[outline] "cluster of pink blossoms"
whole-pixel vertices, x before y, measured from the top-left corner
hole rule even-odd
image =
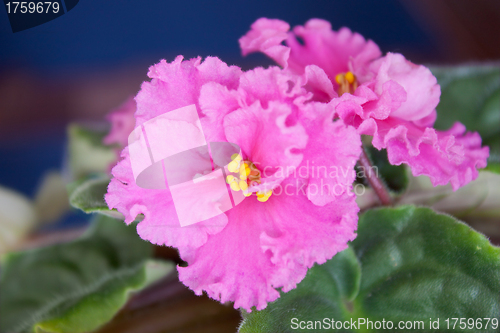
[[[204,291],[211,297],[222,302],[233,301],[235,308],[261,309],[279,297],[278,289],[286,292],[296,287],[312,265],[323,263],[347,247],[347,243],[356,237],[358,207],[351,192],[355,172],[318,173],[318,166],[352,171],[361,153],[361,134],[373,135],[373,145],[379,149],[386,148],[391,164],[409,164],[414,175],[428,174],[435,185],[451,183],[455,190],[478,176],[477,168],[485,167],[489,149],[482,146],[478,133],[465,133],[465,127],[458,123],[445,133],[432,129],[441,92],[435,78],[427,68],[413,64],[399,54],[389,54],[383,57],[377,45],[344,27],[336,33],[326,21],[314,19],[290,32],[287,22],[262,18],[256,21],[240,42],[244,54],[259,50],[271,57],[282,67],[258,68],[245,72],[216,58],[183,60],[180,55],[171,64],[163,60],[149,69],[150,82],[144,82],[136,98],[135,127],[164,113],[192,104],[196,106],[207,142],[229,142],[237,144],[248,162],[254,163],[261,172],[258,185],[249,185],[249,192],[266,193],[266,201],[252,195],[232,209],[211,219],[181,228],[169,189],[144,189],[135,184],[128,148],[123,149],[121,159],[112,171],[113,176],[105,198],[109,207],[123,213],[126,223],[132,223],[139,213],[145,216],[136,229],[142,238],[156,244],[176,247],[188,267],[178,267],[180,280],[199,295]],[[126,139],[119,140],[114,126],[109,138],[126,143]],[[324,187],[331,189],[341,187],[342,191],[317,191]],[[308,171],[296,173],[297,168]]]

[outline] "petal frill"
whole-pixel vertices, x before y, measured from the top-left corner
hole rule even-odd
[[[320,102],[327,103],[338,96],[337,92],[334,89],[332,82],[323,70],[319,67],[315,65],[309,65],[305,67],[305,72],[303,76],[304,83],[303,86],[307,91],[312,93],[312,100]]]
[[[316,205],[322,206],[351,191],[355,176],[354,167],[361,153],[361,139],[355,128],[351,126],[346,126],[342,120],[332,121],[334,110],[330,105],[319,103],[307,103],[303,109],[306,116],[301,119],[309,138],[302,162],[295,172],[297,176],[308,179],[307,192],[307,197]]]
[[[215,82],[209,82],[201,88],[199,103],[201,111],[204,115],[200,120],[207,142],[214,142],[227,141],[224,130],[223,123],[224,117],[231,112],[232,112],[240,108],[239,95],[236,90],[229,90],[227,87]]]
[[[377,45],[371,40],[365,40],[363,36],[344,27],[336,31],[332,31],[330,22],[320,19],[311,19],[303,26],[298,26],[293,29],[293,34],[289,34],[286,43],[291,49],[290,56],[288,62],[290,68],[299,73],[303,73],[306,66],[312,64],[316,65],[323,69],[333,82],[336,75],[343,72],[352,71],[361,81],[365,81],[365,77],[368,75],[368,66],[371,61],[380,57],[381,52]],[[297,37],[301,38],[300,42]]]
[[[366,41],[360,34],[354,33],[347,28],[341,28],[338,32],[332,30],[329,22],[319,19],[311,19],[303,26],[294,27],[293,32],[288,32],[289,26],[286,22],[264,18],[260,18],[252,25],[250,31],[239,40],[244,55],[252,52],[261,51],[273,59],[284,68],[289,68],[296,73],[303,74],[307,65],[313,64],[323,69],[332,81],[337,74],[351,70],[364,82],[369,74],[368,66],[371,61],[380,57],[381,52],[377,45],[371,40]],[[285,39],[287,46],[281,45]]]
[[[234,301],[234,308],[243,308],[249,311],[254,307],[261,310],[280,296],[276,288],[283,287],[285,292],[296,286],[304,277],[308,268],[317,262],[322,263],[329,259],[338,252],[346,248],[348,241],[354,239],[357,222],[357,206],[353,198],[341,197],[336,202],[320,207],[313,205],[304,194],[304,188],[297,188],[295,182],[288,182],[288,187],[279,194],[273,194],[266,203],[259,203],[255,197],[250,197],[228,213],[229,223],[223,231],[215,235],[211,235],[206,243],[195,251],[184,255],[181,248],[180,254],[188,263],[188,267],[178,267],[180,280],[198,294],[206,291],[209,296],[222,302]]]
[[[204,85],[201,89],[199,104],[204,117],[200,118],[205,133],[209,141],[227,141],[224,131],[224,118],[229,114],[240,108],[244,109],[258,102],[264,109],[268,108],[269,101],[280,101],[286,104],[292,105],[294,99],[298,96],[307,96],[307,91],[302,87],[306,82],[302,77],[283,73],[281,69],[277,67],[271,67],[266,69],[262,68],[258,68],[248,71],[241,75],[237,90],[230,90],[225,86],[218,83],[211,82]]]
[[[274,60],[281,66],[286,68],[289,55],[290,49],[281,43],[287,38],[287,34],[290,28],[289,24],[281,20],[275,19],[260,18],[251,25],[251,30],[244,36],[240,38],[239,42],[243,55],[258,51],[262,52]]]
[[[457,122],[449,131],[438,131],[430,127],[423,128],[415,125],[414,123],[391,117],[385,120],[368,119],[359,126],[358,131],[361,134],[373,135],[372,144],[378,149],[386,148],[390,164],[398,165],[404,163],[410,166],[414,176],[425,175],[429,176],[434,186],[439,185],[444,185],[450,182],[454,190],[477,178],[478,174],[477,169],[486,167],[489,151],[489,147],[481,147],[481,139],[478,133],[466,133],[465,127]]]
[[[219,232],[223,229],[227,222],[227,216],[223,214],[190,226],[181,227],[175,208],[171,194],[168,189],[145,189],[136,185],[132,171],[128,147],[122,151],[122,159],[112,170],[113,178],[108,187],[108,192],[104,197],[110,209],[116,209],[125,216],[125,222],[129,224],[135,220],[139,214],[144,214],[144,219],[137,225],[137,230],[140,237],[158,245],[195,248],[205,243],[207,239],[207,235]]]
[[[347,248],[347,243],[355,239],[357,226],[359,208],[355,201],[355,195],[351,192],[336,196],[334,200],[323,206],[311,207],[312,202],[302,195],[298,196],[288,196],[284,190],[285,198],[279,198],[289,202],[282,203],[285,208],[279,218],[275,218],[276,228],[281,231],[279,234],[261,233],[261,248],[272,253],[271,262],[281,268],[272,275],[271,283],[275,286],[282,286],[282,291],[287,292],[296,287],[296,283],[300,282],[305,277],[308,268],[312,267],[315,263],[322,264],[333,257],[337,253]],[[287,180],[283,187],[298,180],[296,178],[292,180]],[[294,187],[303,194],[300,187]]]
[[[153,118],[165,113],[188,105],[195,104],[201,118],[202,115],[198,103],[201,87],[208,82],[215,82],[234,90],[237,87],[241,73],[241,68],[234,66],[229,66],[217,58],[211,57],[207,57],[202,63],[200,58],[195,58],[184,62],[182,56],[178,56],[172,63],[168,63],[163,59],[157,64],[150,67],[148,75],[152,80],[141,85],[141,89],[136,97],[137,107],[136,118],[137,126]]]
[[[371,64],[370,69],[376,74],[374,90],[377,94],[382,95],[383,87],[387,82],[393,81],[403,87],[406,93],[406,100],[398,107],[391,112],[391,116],[410,121],[418,121],[427,117],[432,114],[439,102],[441,92],[437,80],[427,67],[420,65],[413,64],[400,54],[388,53],[387,55],[379,59]],[[426,126],[432,126],[428,120]]]
[[[281,101],[287,101],[291,103],[297,96],[306,94],[307,92],[302,86],[305,84],[304,79],[300,76],[285,72],[278,67],[273,66],[266,69],[259,67],[244,73],[240,78],[240,83],[238,88],[241,98],[241,105],[250,105],[257,101],[267,108],[267,102],[272,100]]]
[[[303,154],[298,151],[306,147],[308,137],[302,125],[298,124],[290,125],[286,124],[287,117],[292,113],[292,107],[288,104],[276,101],[268,102],[267,108],[261,107],[259,100],[248,107],[240,109],[229,114],[224,119],[224,125],[226,136],[229,142],[238,144],[241,148],[245,157],[251,160],[262,173],[262,184],[249,187],[251,191],[267,191],[275,187],[292,172],[302,162]]]

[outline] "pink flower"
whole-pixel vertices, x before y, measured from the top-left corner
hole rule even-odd
[[[111,129],[108,135],[103,139],[103,143],[107,145],[117,144],[121,148],[126,147],[128,143],[128,137],[131,132],[135,126],[135,121],[134,114],[136,110],[136,103],[132,95],[119,107],[113,110],[108,114],[107,118],[111,125]]]
[[[128,148],[124,148],[121,155],[123,159],[112,169],[113,178],[108,187],[108,193],[105,197],[107,203],[110,208],[115,208],[125,216],[125,223],[131,223],[141,213],[145,215],[144,220],[137,227],[138,232],[141,237],[155,244],[179,247],[191,247],[195,248],[206,242],[207,234],[218,232],[218,228],[211,227],[213,221],[199,224],[192,228],[180,228],[171,196],[168,190],[145,189],[136,185],[132,171]],[[136,127],[148,120],[165,113],[190,104],[196,104],[199,111],[198,101],[201,85],[210,82],[219,83],[230,88],[236,88],[242,70],[234,66],[230,67],[216,58],[207,58],[202,64],[200,57],[185,62],[180,55],[172,63],[168,63],[164,60],[150,68],[148,75],[152,80],[142,84],[141,89],[135,99],[137,103],[136,120]],[[217,220],[227,221],[226,216],[217,216]]]
[[[449,182],[455,190],[476,178],[478,174],[477,168],[485,167],[489,152],[488,147],[481,147],[481,137],[476,133],[465,133],[465,127],[457,122],[449,131],[437,131],[432,127],[436,118],[436,107],[439,102],[440,88],[431,72],[425,67],[411,63],[401,55],[389,53],[382,58],[379,48],[372,42],[346,28],[342,28],[338,32],[332,31],[329,23],[318,19],[313,19],[289,32],[289,25],[282,21],[262,18],[256,21],[249,32],[239,40],[244,55],[251,52],[260,51],[268,55],[289,72],[310,76],[310,83],[307,89],[314,94],[316,100],[329,101],[344,122],[357,128],[359,134],[373,135],[372,144],[378,149],[387,149],[389,161],[396,165],[404,163],[409,165],[414,175],[428,175],[434,185],[443,185]]]
[[[194,103],[198,111],[207,142],[220,141],[237,144],[242,150],[240,176],[247,172],[244,182],[231,183],[231,188],[241,189],[250,196],[234,208],[209,220],[185,227],[180,227],[169,190],[142,189],[136,185],[132,173],[128,148],[123,149],[122,159],[113,170],[113,177],[105,198],[110,208],[115,208],[125,215],[128,224],[139,214],[145,214],[137,229],[140,236],[156,244],[177,247],[182,258],[189,266],[178,268],[180,280],[199,295],[204,291],[211,297],[222,302],[234,301],[234,308],[261,309],[280,296],[277,287],[286,292],[294,288],[304,277],[308,268],[317,263],[323,263],[347,247],[347,242],[355,238],[358,207],[350,190],[355,176],[353,169],[361,151],[360,139],[354,128],[345,126],[342,120],[332,121],[335,110],[328,104],[311,100],[312,94],[304,87],[308,84],[307,75],[291,75],[276,67],[265,69],[259,68],[243,73],[237,67],[229,67],[216,58],[207,58],[202,64],[199,58],[185,61],[180,56],[172,63],[161,62],[150,69],[151,82],[145,82],[136,98],[137,104],[136,121],[141,124],[163,113]]]

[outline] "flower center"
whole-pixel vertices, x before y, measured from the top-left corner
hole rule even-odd
[[[345,93],[349,93],[353,94],[357,87],[358,87],[358,83],[356,77],[352,72],[349,71],[345,73],[340,73],[336,75],[335,80],[338,84],[339,86],[338,93],[339,97],[343,95]]]
[[[231,174],[226,177],[226,181],[230,186],[233,191],[237,191],[242,190],[243,194],[247,197],[253,195],[248,190],[249,185],[255,185],[261,183],[261,173],[255,165],[255,164],[248,160],[243,160],[241,155],[237,154],[233,154],[231,157],[232,161],[229,163],[228,168],[229,172],[236,174],[236,175]],[[257,192],[256,195],[258,201],[262,202],[266,202],[272,194],[272,190],[266,192]]]

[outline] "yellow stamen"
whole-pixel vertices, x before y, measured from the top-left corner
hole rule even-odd
[[[239,173],[243,175],[244,173],[245,175],[245,169],[247,166],[247,164],[246,163],[242,163],[240,166],[239,171]]]
[[[250,174],[250,169],[244,165],[242,165],[242,167],[240,169],[240,179],[245,180],[247,179]]]
[[[348,71],[345,75],[345,78],[349,84],[353,84],[355,80],[354,74],[352,72]]]
[[[344,79],[344,75],[341,73],[339,74],[337,74],[335,78],[336,81],[339,85],[342,84],[342,83]]]
[[[228,164],[228,170],[233,173],[237,173],[239,169],[239,165],[238,161],[234,160]]]
[[[241,190],[244,196],[247,197],[251,196],[253,192],[247,190],[251,184],[253,186],[261,183],[261,172],[255,165],[255,164],[248,160],[243,161],[240,154],[233,154],[231,157],[232,161],[228,165],[228,171],[237,175],[229,175],[226,177],[226,181],[230,186],[232,190],[236,192]],[[272,190],[265,192],[257,192],[256,194],[258,202],[266,202],[272,194]],[[344,85],[348,84],[344,74],[340,74],[342,81],[341,81]]]
[[[238,162],[242,160],[242,158],[240,154],[235,153],[235,155],[234,153],[231,157],[231,160],[236,160]]]
[[[340,73],[336,75],[335,80],[339,86],[338,89],[338,95],[340,96],[344,94],[345,93],[349,93],[353,94],[356,89],[357,89],[358,85],[358,83],[355,75],[350,71],[349,71],[345,73]]]
[[[230,185],[231,189],[234,191],[239,191],[240,189],[239,184],[236,182],[232,182]]]
[[[257,198],[260,202],[264,202],[267,201],[272,194],[272,190],[271,190],[267,192],[257,192]]]
[[[231,184],[235,179],[236,178],[232,175],[228,175],[226,178],[226,182],[229,184]]]
[[[247,181],[241,180],[240,179],[239,184],[240,189],[244,191],[248,189],[248,184],[245,182]]]

